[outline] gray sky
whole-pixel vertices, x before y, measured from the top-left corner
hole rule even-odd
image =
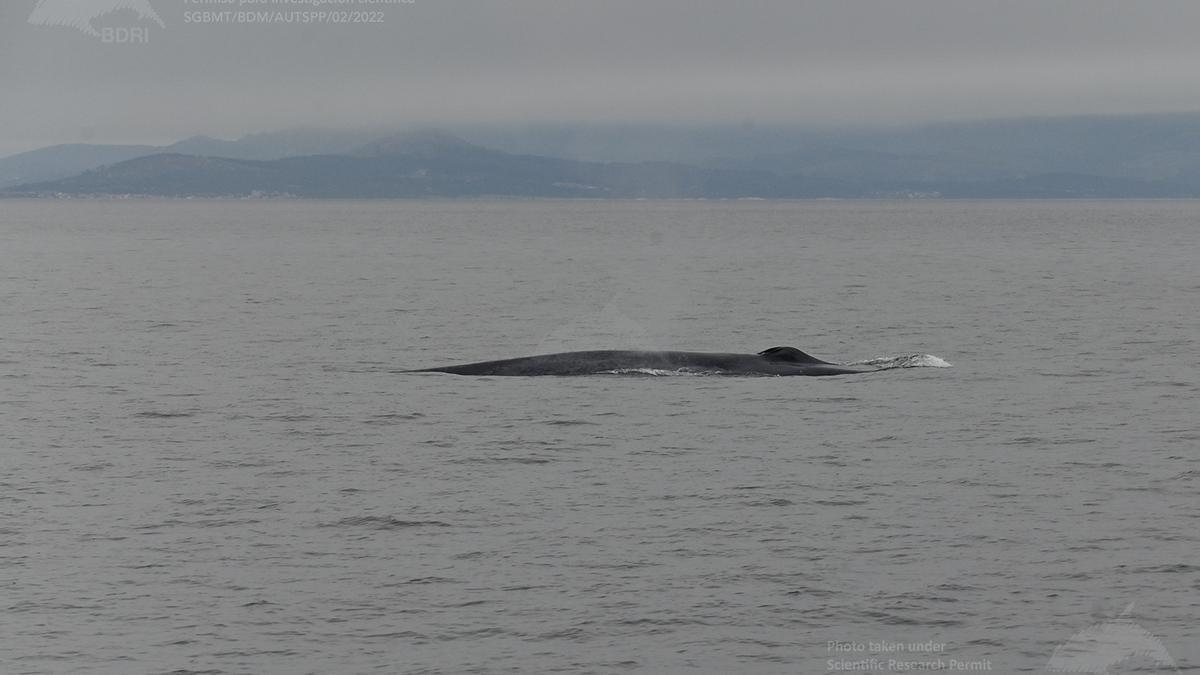
[[[259,0],[275,4],[243,5],[212,0],[40,0],[4,0],[0,5],[0,155],[58,142],[167,142],[198,133],[226,137],[293,126],[388,126],[466,122],[612,122],[878,124],[1028,115],[1200,110],[1200,2],[1187,0],[415,0],[410,4],[370,4],[381,0],[343,0],[315,7],[300,0]],[[265,11],[377,12],[383,23],[197,23],[192,12]],[[83,21],[97,7],[151,7],[165,26],[126,8],[89,21],[95,31],[111,28],[109,43],[70,25],[34,25],[29,19]],[[149,42],[122,45],[118,29],[143,28]]]

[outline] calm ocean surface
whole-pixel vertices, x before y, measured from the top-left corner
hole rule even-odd
[[[0,673],[866,673],[927,672],[1200,672],[1200,202],[423,202],[1,201],[0,217]],[[954,365],[829,378],[608,377],[507,379],[396,373],[403,369],[585,348],[624,347],[750,352],[787,344],[834,362],[930,353]]]

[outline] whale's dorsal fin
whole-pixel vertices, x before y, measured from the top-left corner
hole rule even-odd
[[[792,347],[782,346],[769,348],[757,354],[771,361],[780,361],[794,363],[825,363],[802,351]]]

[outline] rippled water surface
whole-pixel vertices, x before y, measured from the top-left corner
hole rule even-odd
[[[1197,337],[1200,326],[1200,202],[35,202],[0,200],[0,603],[0,673],[892,673],[907,659],[952,672],[1102,672],[1200,672],[1200,441]],[[588,377],[584,378],[479,378],[394,371],[563,350],[625,347],[750,352],[790,344],[829,361],[868,363],[926,353],[953,364],[829,378]]]

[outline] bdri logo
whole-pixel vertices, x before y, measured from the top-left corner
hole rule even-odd
[[[1178,672],[1176,663],[1160,640],[1129,618],[1135,604],[1131,602],[1118,617],[1110,621],[1092,625],[1078,632],[1065,643],[1056,648],[1045,668],[1050,671],[1063,672],[1109,674],[1109,668],[1128,660],[1148,660],[1161,667],[1169,668],[1171,672]]]
[[[28,20],[29,24],[71,27],[107,43],[145,43],[149,41],[149,28],[145,26],[119,27],[105,26],[98,29],[92,22],[111,13],[127,10],[134,12],[139,21],[149,20],[157,23],[160,28],[165,28],[165,24],[147,0],[39,0]]]

